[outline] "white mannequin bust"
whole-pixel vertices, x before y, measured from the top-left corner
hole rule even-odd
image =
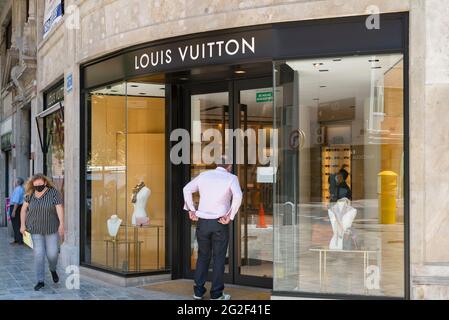
[[[133,198],[132,203],[133,201],[134,211],[132,217],[132,224],[137,226],[137,223],[145,225],[149,223],[148,214],[147,216],[146,208],[149,198],[151,194],[151,190],[147,187],[142,182],[134,188],[133,193]]]
[[[116,237],[122,221],[117,215],[112,215],[107,221],[107,225],[109,234],[111,237]]]
[[[343,238],[346,231],[351,227],[357,213],[357,210],[350,205],[350,201],[346,197],[338,200],[336,204],[328,210],[329,218],[332,226],[333,232],[333,236],[331,240],[329,245],[329,249],[343,249]]]

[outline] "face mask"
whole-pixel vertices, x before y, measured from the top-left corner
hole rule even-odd
[[[47,187],[44,185],[38,185],[40,186],[36,186],[34,187],[36,191],[41,192]]]

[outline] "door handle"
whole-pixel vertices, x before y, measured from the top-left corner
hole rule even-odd
[[[294,150],[299,150],[303,149],[305,145],[306,135],[304,131],[300,129],[295,129],[297,130],[292,131],[289,138],[289,144],[291,149]]]
[[[284,203],[284,206],[290,206],[291,208],[291,218],[292,224],[295,224],[296,220],[295,222],[295,205],[291,202],[289,201]]]

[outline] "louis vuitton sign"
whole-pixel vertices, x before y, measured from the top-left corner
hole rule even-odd
[[[226,56],[245,55],[252,56],[256,54],[256,38],[253,35],[249,38],[242,37],[237,39],[230,39],[226,41],[222,40],[185,45],[178,47],[173,50],[169,48],[155,51],[152,50],[147,53],[134,56],[134,66],[135,70],[150,68],[165,64],[168,65],[172,63],[175,55],[177,60],[183,63],[191,63],[195,61],[214,59],[226,55]]]
[[[158,72],[162,71],[186,69],[191,67],[210,64],[237,62],[245,60],[250,60],[266,58],[271,58],[272,54],[272,49],[271,34],[270,30],[254,30],[256,31],[243,32],[218,36],[202,38],[196,38],[179,42],[147,48],[132,52],[126,55],[127,72],[134,74]]]

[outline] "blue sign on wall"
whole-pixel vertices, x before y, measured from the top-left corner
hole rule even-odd
[[[72,74],[70,74],[67,76],[66,83],[66,87],[67,93],[70,93],[72,91],[73,87],[73,78]]]

